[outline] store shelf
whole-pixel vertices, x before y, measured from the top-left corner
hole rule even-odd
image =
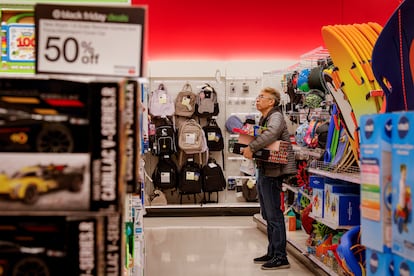
[[[334,223],[333,222],[320,217],[314,216],[311,212],[308,216],[323,224],[329,227],[334,230],[348,230],[354,227],[356,226],[346,226],[338,225]]]
[[[295,231],[287,231],[287,241],[289,245],[293,247],[299,254],[294,255],[300,259],[301,255],[318,267],[314,269],[315,275],[322,275],[325,273],[328,275],[338,275],[337,273],[328,267],[323,263],[315,256],[309,253],[306,246],[306,242],[308,235],[302,230]],[[262,218],[261,214],[255,214],[253,217],[253,221],[257,223],[257,228],[266,234],[267,230],[267,225],[266,221]],[[303,259],[303,263],[307,262]]]
[[[332,166],[326,163],[325,165],[323,161],[319,161],[313,160],[308,168],[308,173],[315,174],[331,178],[338,179],[350,182],[357,184],[361,184],[360,175],[360,171],[359,167],[351,166],[344,170],[336,166]]]
[[[304,196],[310,200],[312,200],[312,197],[309,195],[301,191],[300,191],[299,187],[295,187],[287,184],[285,183],[283,183],[283,187],[295,193],[296,194],[301,193],[302,196]]]
[[[319,148],[312,149],[310,148],[304,147],[297,145],[292,145],[293,150],[294,152],[303,156],[309,157],[313,157],[318,159],[323,155],[324,151],[323,149]]]

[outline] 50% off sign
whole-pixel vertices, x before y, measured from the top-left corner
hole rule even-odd
[[[142,55],[144,20],[145,10],[131,7],[73,6],[37,4],[35,8],[36,18],[36,73],[72,74],[95,75],[129,77],[137,77],[142,76]]]

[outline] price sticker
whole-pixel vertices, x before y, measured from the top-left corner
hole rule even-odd
[[[35,8],[37,32],[36,37],[36,73],[74,74],[99,75],[129,77],[142,77],[143,38],[145,9],[133,7],[73,6],[38,4]]]

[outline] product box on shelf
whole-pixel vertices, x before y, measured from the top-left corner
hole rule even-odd
[[[340,225],[357,225],[355,224],[344,224],[342,223],[344,220],[350,223],[354,223],[358,220],[357,224],[360,224],[359,217],[360,212],[359,207],[359,186],[351,183],[346,184],[342,181],[333,179],[325,180],[324,189],[324,218],[334,223],[341,223]],[[349,208],[344,205],[348,203]],[[354,204],[358,204],[355,207]],[[354,212],[351,214],[350,212]]]
[[[57,211],[111,211],[118,210],[122,201],[124,173],[125,132],[122,117],[124,101],[124,80],[100,80],[83,78],[74,80],[64,79],[50,79],[39,76],[31,78],[0,78],[0,161],[0,196],[0,210]]]
[[[121,265],[123,253],[122,248],[122,233],[121,222],[122,216],[118,214],[103,216],[0,216],[0,270],[3,275],[33,275],[35,270],[37,275],[60,275],[64,276],[83,275],[122,275]]]
[[[410,276],[414,274],[414,263],[413,261],[395,254],[393,256],[393,267],[392,265],[394,276]]]
[[[35,71],[35,36],[34,13],[32,9],[12,8],[0,8],[0,13],[1,31],[0,35],[1,43],[0,73],[28,73],[33,74]]]
[[[360,149],[361,171],[361,228],[362,230],[361,241],[363,245],[381,252],[386,252],[390,251],[392,238],[391,231],[391,210],[392,182],[391,167],[393,162],[391,151],[391,140],[394,114],[388,113],[361,116],[360,123],[360,129],[361,133],[360,137],[361,143]],[[375,231],[376,235],[372,235]]]
[[[312,189],[312,215],[319,218],[323,218],[324,216],[324,187],[325,177],[317,176],[313,175],[309,177],[309,184]]]
[[[393,272],[393,253],[386,253],[377,251],[368,247],[367,247],[365,251],[365,270],[367,276],[391,276],[395,275]]]
[[[396,114],[395,125],[392,129],[392,209],[391,213],[392,233],[392,252],[414,261],[414,229],[412,208],[414,185],[414,131],[414,112],[401,112]]]

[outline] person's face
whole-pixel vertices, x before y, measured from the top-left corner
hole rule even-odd
[[[274,96],[273,98],[271,94],[264,92],[260,92],[260,93],[256,98],[256,107],[258,111],[260,111],[268,109],[273,107],[275,102]]]

